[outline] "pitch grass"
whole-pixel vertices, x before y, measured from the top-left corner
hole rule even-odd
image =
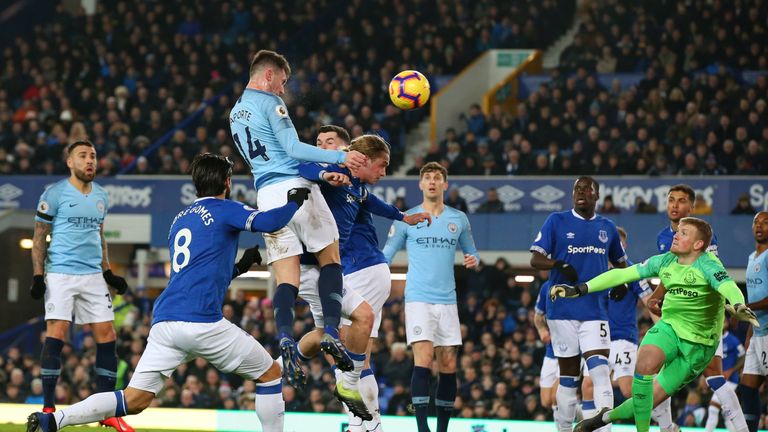
[[[63,432],[75,431],[82,432],[114,432],[114,429],[110,428],[102,427],[74,426],[68,426],[63,429]],[[25,425],[9,424],[0,424],[0,431],[5,432],[25,432]],[[136,428],[137,432],[193,432],[189,430],[185,430],[155,429]]]

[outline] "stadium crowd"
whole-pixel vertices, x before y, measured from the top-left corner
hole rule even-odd
[[[60,3],[51,21],[34,27],[29,36],[21,36],[3,49],[3,69],[0,76],[0,174],[66,174],[62,153],[68,143],[85,136],[95,143],[100,157],[99,175],[113,175],[123,170],[137,174],[184,174],[194,155],[210,150],[237,158],[236,173],[248,173],[233,146],[226,119],[234,97],[242,92],[248,61],[258,49],[278,49],[286,53],[294,66],[286,99],[294,123],[303,141],[313,143],[318,125],[333,123],[345,126],[354,137],[368,131],[382,135],[392,144],[396,163],[402,156],[402,132],[425,114],[424,110],[406,115],[388,103],[386,85],[401,67],[417,68],[430,76],[457,73],[486,48],[546,47],[564,32],[572,17],[575,2],[527,1],[511,7],[500,7],[499,2],[485,0],[468,6],[459,0],[436,4],[405,0],[397,3],[352,1],[286,2],[249,6],[244,1],[199,1],[167,3],[98,2],[95,15],[71,14]],[[148,148],[167,134],[167,141],[152,152]],[[545,24],[551,31],[545,33],[534,31]]]
[[[764,1],[728,2],[645,2],[640,6],[629,8],[624,2],[614,1],[593,2],[573,43],[562,53],[559,67],[551,72],[551,80],[535,89],[511,114],[496,106],[488,117],[475,105],[469,107],[462,124],[444,131],[443,139],[432,146],[413,171],[426,161],[440,161],[454,175],[541,175],[553,174],[624,175],[759,175],[768,171],[768,78],[764,73],[753,81],[744,79],[743,72],[768,70],[768,49],[764,43],[768,10]],[[614,73],[638,73],[644,76],[627,89],[617,77],[604,85],[599,78]]]

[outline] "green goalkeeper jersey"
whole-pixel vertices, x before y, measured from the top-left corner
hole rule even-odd
[[[716,257],[705,253],[690,265],[679,264],[676,254],[669,252],[651,257],[644,262],[625,269],[614,269],[602,274],[587,282],[590,292],[603,290],[626,282],[658,276],[666,289],[662,310],[662,320],[669,324],[681,339],[710,346],[718,344],[721,339],[724,316],[724,299],[728,299],[731,304],[744,303],[743,295],[728,274],[722,264]]]

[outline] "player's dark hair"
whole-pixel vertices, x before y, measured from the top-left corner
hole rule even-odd
[[[686,184],[678,184],[673,186],[669,188],[668,196],[671,192],[678,191],[683,192],[688,195],[689,201],[693,204],[695,201],[695,193],[694,189],[690,186]]]
[[[711,226],[705,221],[701,219],[693,217],[687,217],[680,219],[679,224],[681,225],[683,224],[690,225],[696,228],[698,235],[698,239],[703,241],[704,244],[701,250],[706,251],[710,244],[713,234]]]
[[[575,184],[582,180],[589,180],[592,184],[594,186],[595,192],[599,194],[600,186],[597,180],[590,176],[582,176],[578,178],[574,184],[575,187]]]
[[[332,132],[336,133],[339,138],[347,145],[349,145],[351,139],[348,131],[344,128],[339,126],[333,125],[323,125],[318,129],[318,134]]]
[[[443,176],[443,180],[447,182],[447,173],[448,175],[447,169],[440,164],[436,162],[427,162],[421,169],[419,175],[420,180],[426,173],[433,172],[439,172]]]
[[[375,159],[385,154],[389,154],[390,152],[389,144],[384,139],[377,135],[367,134],[369,135],[362,135],[352,140],[348,150],[353,151],[358,151],[366,156],[370,159]]]
[[[79,147],[80,146],[87,146],[93,148],[95,148],[94,144],[91,142],[87,140],[77,140],[69,145],[67,148],[67,156],[71,155],[75,148]]]
[[[191,170],[193,182],[196,189],[197,197],[201,197],[216,196],[222,194],[226,189],[226,183],[232,174],[233,164],[227,157],[207,153],[196,156],[191,165]]]
[[[291,73],[291,68],[286,58],[282,55],[270,50],[259,50],[252,60],[249,71],[249,76],[253,76],[253,75],[267,66],[277,67],[285,71],[289,77]]]

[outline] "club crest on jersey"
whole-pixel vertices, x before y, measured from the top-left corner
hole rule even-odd
[[[390,228],[388,232],[388,237],[391,237],[395,235],[396,229],[394,225],[394,223]]]
[[[276,114],[280,117],[286,118],[288,115],[287,109],[282,105],[279,105],[275,107]]]
[[[756,263],[755,266],[755,270],[753,271],[757,272],[760,272],[760,268],[761,268],[759,263]]]
[[[447,227],[449,232],[452,233],[456,233],[458,230],[458,226],[454,223],[449,223]]]
[[[99,212],[104,212],[105,208],[104,202],[101,200],[99,200],[96,205]]]
[[[38,211],[43,212],[47,212],[49,208],[48,202],[44,201],[39,202]]]
[[[696,282],[696,278],[693,272],[687,272],[684,277],[684,282],[690,285],[694,284]]]
[[[608,242],[608,236],[607,231],[603,230],[600,230],[599,233],[598,238],[601,242],[606,243]]]

